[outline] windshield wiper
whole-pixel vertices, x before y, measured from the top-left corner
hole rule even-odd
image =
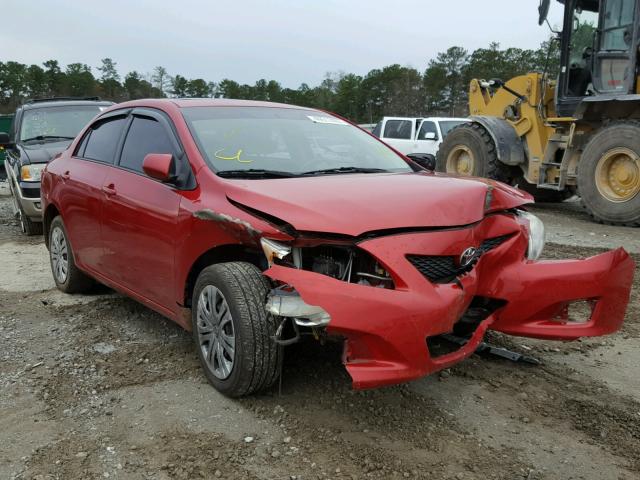
[[[68,140],[72,140],[76,137],[63,136],[53,135],[40,135],[34,137],[22,140],[22,142],[26,142],[40,140],[59,139]]]
[[[384,173],[388,172],[388,170],[377,168],[353,167],[337,167],[335,168],[323,169],[304,172],[302,175],[318,175],[331,174],[354,173]]]
[[[296,177],[296,174],[290,172],[262,169],[240,169],[236,170],[225,170],[216,172],[218,176],[225,178],[285,178]]]

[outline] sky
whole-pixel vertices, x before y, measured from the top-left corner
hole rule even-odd
[[[474,0],[397,0],[393,1],[365,0],[126,0],[2,0],[2,24],[0,28],[0,60],[39,64],[48,59],[57,59],[63,65],[76,62],[90,64],[95,74],[102,58],[109,57],[114,60],[121,75],[133,69],[147,75],[158,65],[164,66],[170,74],[218,82],[226,77],[250,85],[260,78],[273,79],[290,88],[296,88],[303,82],[313,86],[321,82],[327,72],[343,72],[363,75],[372,69],[396,63],[424,70],[431,58],[455,44],[470,51],[487,46],[494,40],[504,47],[537,48],[549,35],[548,27],[537,25],[538,0],[495,0],[485,3]],[[553,1],[549,19],[554,26],[561,25],[561,5]]]

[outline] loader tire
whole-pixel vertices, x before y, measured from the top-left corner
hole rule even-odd
[[[498,159],[496,146],[489,132],[482,125],[471,122],[462,124],[452,130],[444,139],[437,154],[436,163],[437,171],[456,175],[482,177],[500,181],[510,183],[513,177],[510,167],[504,164]]]
[[[586,146],[578,166],[577,178],[578,192],[581,197],[583,206],[591,217],[599,223],[628,226],[640,226],[640,122],[627,120],[610,122],[595,133]]]

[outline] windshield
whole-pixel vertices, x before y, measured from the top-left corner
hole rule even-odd
[[[19,137],[21,141],[25,141],[42,137],[49,138],[53,140],[60,139],[73,139],[88,122],[106,107],[95,105],[90,105],[72,106],[68,105],[66,106],[45,107],[41,108],[25,110],[23,114],[22,119]]]
[[[191,107],[183,109],[183,114],[202,153],[211,168],[222,176],[224,172],[254,172],[266,171],[294,175],[299,175],[319,172],[330,173],[356,173],[364,170],[377,171],[407,172],[412,170],[400,156],[382,143],[359,129],[338,118],[318,111],[270,107]]]
[[[458,120],[456,121],[440,121],[440,126],[442,133],[443,138],[454,128],[459,125],[463,123],[465,123],[465,121]]]

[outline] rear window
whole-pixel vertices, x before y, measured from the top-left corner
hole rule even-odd
[[[397,139],[411,139],[412,129],[412,122],[409,120],[388,120],[385,125],[384,134],[384,138]]]

